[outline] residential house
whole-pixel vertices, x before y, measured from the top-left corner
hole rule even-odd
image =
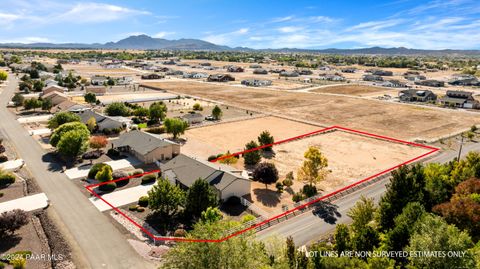
[[[279,74],[286,71],[285,69],[272,69],[268,71],[271,73],[278,73]]]
[[[342,67],[341,72],[346,73],[354,73],[356,72],[356,68],[343,68]]]
[[[249,86],[259,87],[260,86],[268,86],[272,85],[272,81],[270,80],[262,80],[252,79],[248,79],[246,80],[242,80],[241,83],[242,85]]]
[[[398,88],[402,88],[406,87],[406,84],[401,82],[398,80],[388,80],[384,82],[379,85],[386,87]]]
[[[131,154],[141,161],[146,164],[154,163],[158,161],[162,161],[169,160],[180,154],[180,145],[172,141],[163,138],[159,135],[149,133],[138,130],[132,130],[132,131],[123,133],[116,139],[112,141],[112,148],[116,149],[121,152],[125,152]]]
[[[393,72],[391,71],[389,71],[376,69],[374,70],[370,70],[370,71],[372,75],[383,76],[393,76]]]
[[[82,122],[86,124],[92,117],[95,118],[97,126],[97,130],[100,131],[116,129],[124,129],[130,126],[130,119],[124,117],[118,116],[109,116],[101,114],[92,110],[84,110],[86,111],[81,111],[77,113],[80,117]]]
[[[261,68],[257,68],[253,70],[253,74],[268,74],[268,71],[265,69]]]
[[[220,164],[213,163],[181,154],[164,164],[160,164],[161,176],[173,183],[179,185],[184,188],[188,188],[193,185],[194,182],[200,178],[205,180],[216,189],[219,199],[224,201],[231,197],[241,197],[250,194],[251,182],[243,171],[236,170],[232,167]]]
[[[230,65],[232,66],[228,66],[227,69],[228,72],[244,72],[244,69],[242,67],[238,66]]]
[[[207,81],[214,82],[223,82],[234,81],[235,79],[235,78],[228,74],[212,74],[214,75],[210,75],[207,79]]]
[[[66,91],[66,89],[57,85],[52,85],[45,87],[42,91],[42,96],[47,94],[51,92],[56,92],[65,93]]]
[[[417,81],[426,80],[426,76],[418,74],[408,74],[404,76],[404,78],[410,81],[415,81],[413,82]]]
[[[310,70],[306,69],[301,69],[303,70],[299,70],[296,72],[300,75],[311,75],[314,73]]]
[[[437,97],[432,91],[428,90],[424,90],[406,89],[408,90],[403,90],[399,92],[399,98],[401,101],[408,102],[423,102],[434,101],[438,98]]]
[[[178,70],[170,70],[166,72],[165,75],[172,75],[177,76],[175,75],[182,76],[184,75],[184,71]]]
[[[454,75],[452,79],[448,82],[448,84],[458,86],[480,86],[480,81],[474,75],[460,74],[461,75],[457,74],[458,75]]]
[[[202,62],[204,63],[200,63],[200,66],[211,66],[211,63],[207,62]]]
[[[105,76],[94,76],[92,77],[91,78],[91,85],[103,85],[108,82],[108,78]]]
[[[365,81],[383,81],[383,80],[382,76],[377,75],[373,75],[365,74],[367,75],[363,75],[362,79]]]
[[[191,73],[185,73],[183,74],[183,78],[190,78],[195,79],[208,78],[209,75],[205,73],[193,72]]]
[[[447,90],[446,95],[443,97],[439,99],[439,101],[442,105],[451,107],[466,108],[479,108],[479,102],[473,98],[473,92],[459,91]]]
[[[159,74],[155,73],[149,73],[151,74],[146,74],[141,76],[141,78],[147,80],[160,79],[164,78],[164,75]]]
[[[56,91],[52,91],[48,93],[43,95],[42,94],[42,99],[46,100],[50,100],[53,106],[57,105],[65,101],[69,100],[69,99],[64,93]]]
[[[57,105],[53,106],[50,112],[56,114],[54,113],[63,112],[69,112],[78,113],[90,109],[84,106],[69,100],[67,100],[62,102]]]
[[[319,77],[319,79],[323,80],[332,81],[344,81],[345,79],[344,77],[339,74],[321,74]]]
[[[432,87],[444,87],[444,83],[443,81],[433,80],[424,80],[422,81],[414,81],[415,85],[427,86]]]
[[[261,65],[257,64],[252,64],[248,67],[254,69],[260,69],[263,67]]]
[[[297,77],[300,75],[297,72],[293,71],[283,71],[282,73],[281,71],[279,75],[283,77]]]
[[[172,59],[171,59],[167,61],[163,61],[162,64],[167,65],[174,65],[177,63]]]
[[[117,78],[117,85],[129,85],[133,83],[133,77],[128,76],[125,76]]]
[[[185,121],[190,125],[199,123],[203,122],[204,118],[204,117],[202,114],[198,113],[194,112],[196,113],[188,113],[182,116],[181,118]]]

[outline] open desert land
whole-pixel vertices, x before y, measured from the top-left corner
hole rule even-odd
[[[187,130],[183,137],[188,140],[182,148],[182,153],[204,159],[211,155],[215,155],[229,151],[232,153],[242,151],[245,145],[252,140],[256,141],[259,134],[267,129],[277,142],[278,141],[308,133],[318,130],[323,128],[316,126],[302,123],[276,117],[267,116],[253,119],[217,124],[204,127],[195,128]]]
[[[275,154],[273,158],[265,160],[274,163],[279,172],[279,182],[283,180],[288,172],[292,171],[296,179],[298,169],[304,160],[303,153],[311,146],[318,147],[328,160],[328,170],[330,171],[325,180],[317,184],[317,188],[321,193],[326,194],[393,167],[430,151],[423,148],[411,146],[340,131],[335,131],[320,134],[281,144],[273,147]],[[252,182],[250,199],[259,207],[270,213],[279,213],[283,206],[292,207],[294,203],[292,199],[292,192],[298,192],[305,183],[295,180],[291,190],[278,194],[274,185],[266,187],[261,182]]]
[[[124,68],[107,69],[97,64],[88,64],[83,62],[78,64],[62,64],[64,70],[74,70],[75,73],[83,77],[87,77],[89,78],[96,75],[101,76],[121,77],[124,76],[133,76],[141,73],[130,69]]]
[[[149,84],[151,85],[172,92],[218,101],[233,106],[247,108],[265,113],[281,114],[290,117],[317,123],[323,126],[339,125],[345,127],[361,130],[407,140],[432,140],[468,129],[475,124],[480,124],[480,114],[470,113],[464,111],[424,107],[344,96],[325,95],[301,92],[291,92],[223,86],[191,82],[189,83],[164,81]]]
[[[369,97],[378,96],[386,94],[393,96],[398,96],[398,89],[381,87],[364,85],[332,85],[330,86],[326,86],[309,91],[311,92],[324,93],[339,94],[356,96],[365,97]]]

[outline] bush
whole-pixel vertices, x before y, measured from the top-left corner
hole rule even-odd
[[[292,197],[293,202],[298,202],[302,200],[304,199],[302,198],[304,198],[302,193],[298,192],[299,193],[295,193]]]
[[[17,256],[16,256],[8,262],[12,265],[14,269],[24,269],[26,265],[26,258]]]
[[[118,150],[114,149],[110,149],[107,151],[107,155],[114,158],[116,157],[120,157],[120,152]]]
[[[157,134],[161,134],[165,133],[165,127],[163,126],[159,126],[161,127],[154,127],[146,129],[145,131],[149,133]]]
[[[91,159],[98,159],[103,153],[100,151],[91,151],[89,152],[88,152],[82,155],[82,159],[88,160]]]
[[[470,129],[471,132],[476,132],[478,129],[476,125],[472,125]]]
[[[207,160],[210,161],[217,159],[217,156],[213,155],[210,155]]]
[[[278,193],[282,193],[284,189],[284,185],[280,182],[277,182],[276,185],[277,191]]]
[[[94,165],[90,168],[90,170],[88,174],[88,178],[93,179],[94,179],[98,172],[104,167],[110,165],[103,163],[98,163]],[[111,170],[111,167],[110,168]]]
[[[4,269],[6,267],[5,263],[1,262],[0,263],[0,269]]]
[[[105,192],[111,192],[115,190],[117,186],[118,185],[114,182],[109,182],[109,183],[101,185],[98,187],[100,191]]]
[[[115,171],[112,173],[112,177],[114,180],[122,178],[125,178],[129,176],[127,172],[123,171]]]
[[[145,184],[154,183],[156,181],[157,177],[157,175],[155,174],[148,174],[144,176],[143,176],[141,180],[141,184]]]
[[[137,169],[132,172],[130,174],[133,176],[137,175],[142,174],[144,173],[143,169]]]
[[[137,207],[136,211],[139,212],[144,212],[145,211],[145,207],[144,207],[138,206],[140,207]]]
[[[2,163],[8,161],[8,157],[4,155],[1,155],[0,158],[0,163]]]
[[[136,211],[139,206],[137,205],[131,205],[130,207],[129,205],[129,210],[132,211]]]
[[[303,186],[302,192],[305,196],[307,198],[311,197],[317,194],[317,188],[315,186],[307,184]]]
[[[256,217],[250,214],[246,214],[248,215],[244,215],[241,220],[242,223],[246,223],[248,222],[256,219]]]
[[[138,205],[142,207],[147,207],[148,205],[148,196],[141,196],[138,201]]]
[[[0,216],[0,237],[6,236],[8,234],[13,235],[16,230],[20,229],[20,228],[28,223],[28,217],[26,212],[22,210],[18,209],[14,209],[14,210],[3,212]]]
[[[15,177],[13,174],[9,173],[3,173],[1,174],[0,175],[0,187],[5,187],[14,183],[16,178]]]
[[[186,232],[184,229],[176,229],[174,233],[174,237],[185,237],[187,233]]]

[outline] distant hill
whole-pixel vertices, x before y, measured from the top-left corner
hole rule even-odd
[[[71,43],[63,43],[59,44],[51,43],[32,43],[28,44],[20,43],[0,43],[0,48],[24,48],[69,49],[127,49],[150,50],[181,50],[204,51],[252,51],[275,52],[306,53],[341,54],[355,54],[378,55],[434,55],[438,56],[443,55],[480,55],[480,50],[431,50],[411,49],[402,47],[394,48],[387,48],[377,47],[353,49],[338,49],[334,48],[326,49],[301,49],[293,48],[271,49],[260,49],[256,50],[245,47],[231,47],[214,44],[209,42],[197,39],[186,39],[170,40],[159,38],[155,38],[145,35],[137,35],[125,38],[116,42],[108,42],[104,44],[95,43],[93,44]]]

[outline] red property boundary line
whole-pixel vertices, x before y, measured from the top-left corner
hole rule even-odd
[[[295,211],[300,210],[318,202],[370,180],[374,178],[392,171],[404,165],[411,163],[434,153],[440,150],[439,148],[429,146],[421,144],[379,135],[338,126],[332,126],[312,132],[294,137],[278,141],[274,143],[257,147],[252,149],[238,152],[228,155],[220,157],[211,161],[212,162],[216,162],[220,160],[269,147],[296,140],[333,130],[337,130],[371,137],[392,142],[428,149],[428,152],[394,166],[390,168],[365,178],[347,186],[325,195],[317,199],[301,205],[271,218],[219,239],[199,239],[175,237],[168,237],[156,236],[141,225],[136,222],[93,190],[96,187],[113,182],[116,182],[133,178],[138,178],[144,175],[161,172],[158,170],[154,170],[140,174],[101,183],[84,186],[92,195],[101,200],[119,214],[125,218],[147,235],[154,241],[166,241],[189,242],[198,242],[217,243],[225,241],[233,237],[257,228],[265,224],[283,217]]]

